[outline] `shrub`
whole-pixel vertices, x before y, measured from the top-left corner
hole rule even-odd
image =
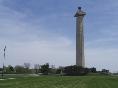
[[[64,69],[64,70],[65,75],[73,76],[77,76],[84,75],[88,74],[89,71],[88,68],[84,68],[80,66],[74,65],[72,66],[66,66]]]

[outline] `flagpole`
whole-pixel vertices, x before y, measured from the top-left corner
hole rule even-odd
[[[2,80],[4,77],[4,62],[6,58],[6,53],[5,55],[6,47],[5,45],[4,52],[4,57],[3,64],[2,75]]]
[[[3,61],[3,65],[2,74],[2,80],[4,76],[4,63]]]

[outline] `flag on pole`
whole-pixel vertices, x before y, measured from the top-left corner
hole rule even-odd
[[[6,50],[6,46],[5,44],[4,53]]]
[[[6,46],[5,44],[4,53],[4,58],[5,60],[5,56]]]

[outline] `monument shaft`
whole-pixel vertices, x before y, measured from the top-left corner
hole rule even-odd
[[[79,7],[77,13],[75,14],[76,20],[76,65],[80,66],[85,67],[85,63],[84,52],[84,35],[83,24],[83,19],[85,14],[86,16],[86,13],[80,10],[82,9]]]

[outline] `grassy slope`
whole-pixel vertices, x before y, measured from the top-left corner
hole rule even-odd
[[[0,80],[0,88],[118,88],[118,77],[114,77],[102,76],[87,76],[75,77],[77,76],[71,77],[66,77],[68,76],[63,77],[49,76],[43,76],[39,77],[30,77],[20,78],[14,79]]]

